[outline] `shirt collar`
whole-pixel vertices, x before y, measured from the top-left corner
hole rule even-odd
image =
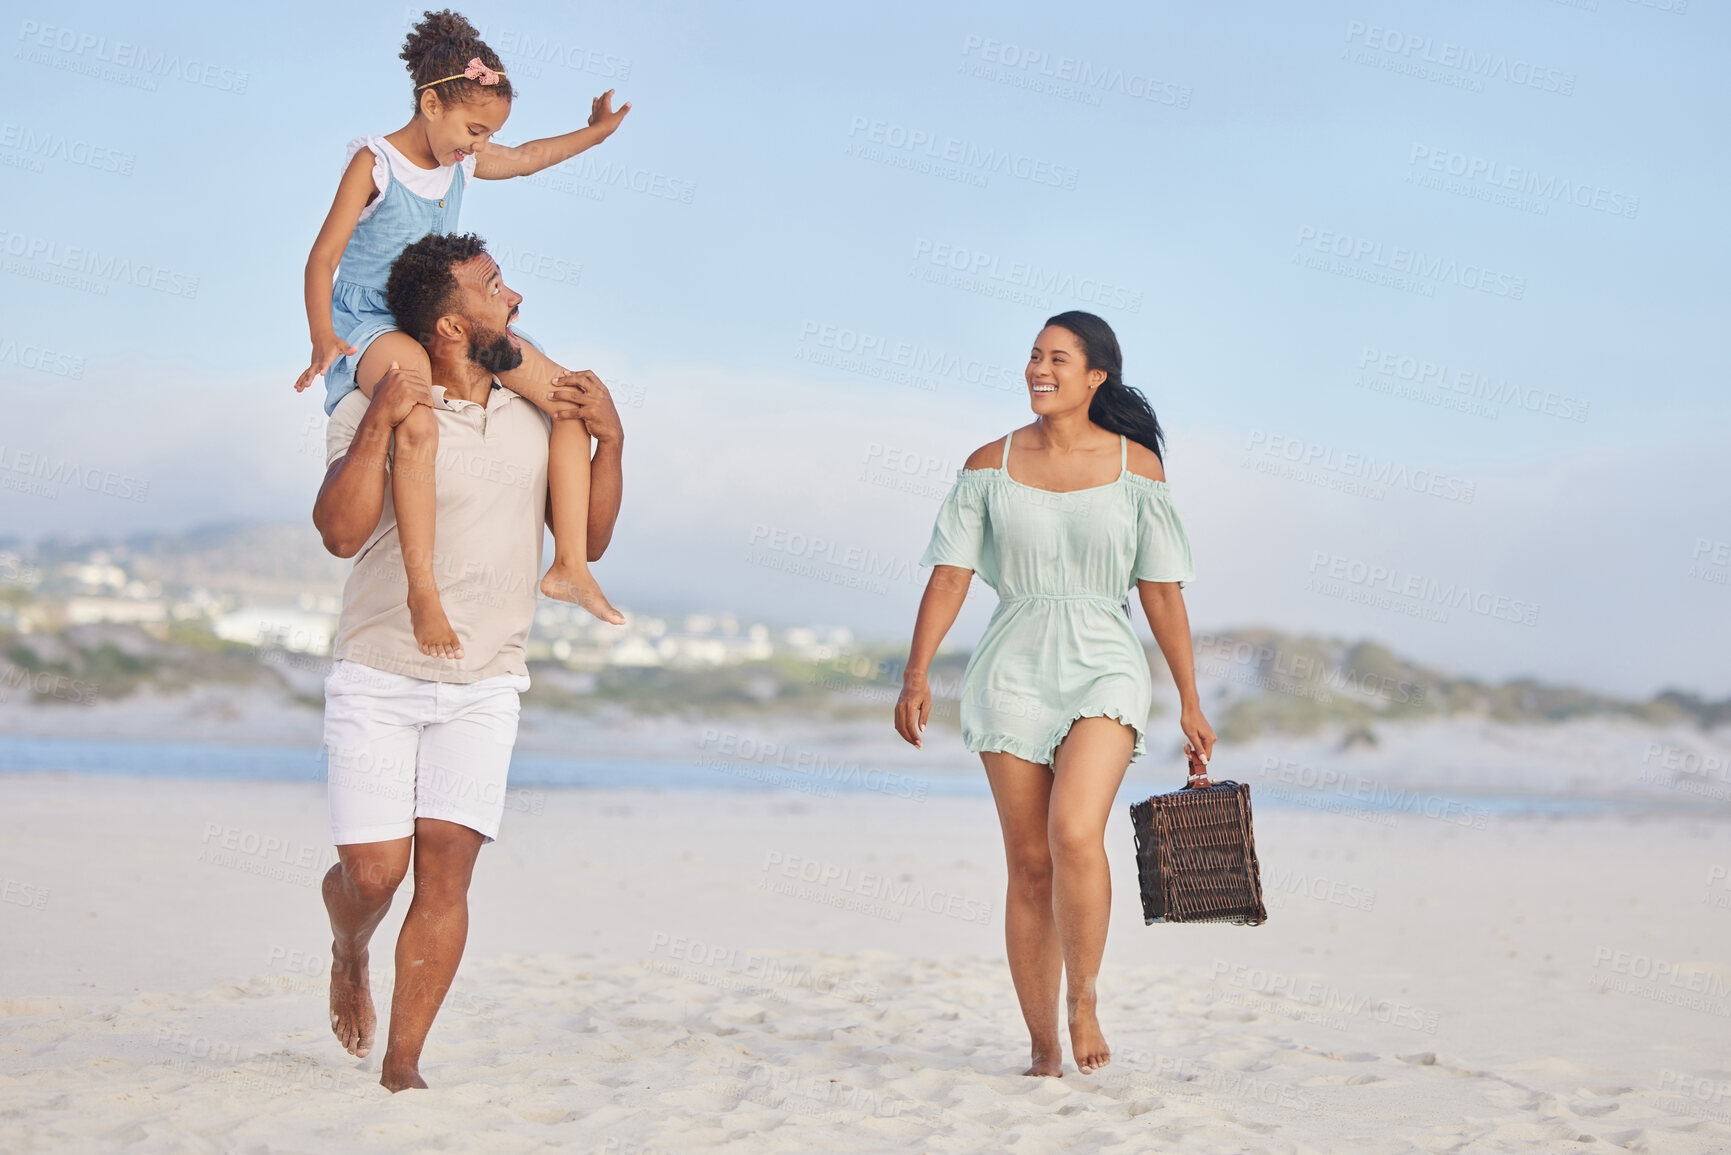
[[[473,405],[490,410],[509,401],[518,395],[503,387],[495,374],[485,404],[455,398],[445,397],[445,404],[448,409],[458,411]]]

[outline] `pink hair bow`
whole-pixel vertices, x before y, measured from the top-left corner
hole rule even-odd
[[[467,78],[474,80],[485,87],[495,85],[499,82],[500,74],[483,63],[479,57],[473,57],[468,63],[463,75]]]
[[[460,78],[467,78],[477,81],[480,85],[489,86],[497,85],[504,74],[494,70],[483,63],[479,57],[473,57],[468,63],[465,72],[445,77],[417,86],[417,91]]]

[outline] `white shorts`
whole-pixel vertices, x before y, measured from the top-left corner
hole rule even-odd
[[[435,682],[377,670],[351,661],[335,661],[325,683],[324,743],[328,760],[328,796],[334,845],[384,841],[413,836],[417,817],[457,822],[482,834],[490,843],[497,835],[505,802],[507,776],[519,718],[519,695],[530,686],[528,675],[502,675],[467,684]]]

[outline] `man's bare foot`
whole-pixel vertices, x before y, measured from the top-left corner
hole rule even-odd
[[[626,622],[623,614],[612,606],[587,568],[556,559],[540,583],[540,592],[549,598],[574,602],[601,620],[616,625],[622,625]]]
[[[376,1015],[370,991],[367,954],[363,951],[357,957],[345,959],[333,943],[329,998],[330,1015],[333,1032],[346,1051],[357,1058],[365,1058],[370,1052],[375,1038]]]
[[[1057,1040],[1053,1039],[1049,1046],[1043,1047],[1037,1045],[1032,1048],[1032,1065],[1022,1073],[1026,1076],[1051,1077],[1062,1077],[1063,1073],[1062,1052]]]
[[[427,656],[458,661],[463,655],[460,640],[446,617],[437,589],[423,591],[411,590],[407,599],[413,632],[420,651]]]
[[[1072,1046],[1072,1054],[1078,1068],[1085,1075],[1110,1063],[1110,1051],[1099,1026],[1093,1001],[1071,1005],[1069,1012],[1069,1024]]]
[[[387,1055],[382,1067],[380,1084],[393,1093],[408,1089],[427,1089],[428,1085],[418,1072],[418,1062],[396,1063]]]

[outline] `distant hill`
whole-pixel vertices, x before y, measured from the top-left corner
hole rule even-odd
[[[1433,718],[1478,717],[1512,724],[1545,724],[1592,716],[1621,718],[1661,727],[1683,723],[1708,730],[1731,721],[1731,699],[1715,702],[1676,690],[1634,701],[1524,678],[1496,684],[1439,671],[1402,658],[1378,643],[1245,629],[1196,637],[1198,681],[1209,717],[1223,741],[1245,742],[1264,734],[1339,733],[1345,745],[1376,742],[1376,727]],[[0,699],[51,707],[71,701],[120,701],[142,690],[176,694],[200,686],[249,686],[315,707],[326,658],[261,650],[215,639],[198,623],[177,623],[154,636],[133,625],[72,626],[57,633],[19,633],[0,626]],[[709,667],[614,668],[578,673],[551,662],[537,662],[529,704],[580,715],[622,710],[635,715],[744,716],[842,720],[883,715],[898,693],[905,649],[887,644],[861,647],[826,661],[806,661],[781,653],[769,660]],[[935,723],[953,728],[966,653],[947,652],[932,667]],[[192,549],[181,562],[190,574],[207,563]],[[1150,659],[1159,670],[1161,655],[1151,648]]]
[[[1617,716],[1657,725],[1685,722],[1709,729],[1731,720],[1731,697],[1716,703],[1679,690],[1667,690],[1647,700],[1623,699],[1573,687],[1523,679],[1492,683],[1435,669],[1404,658],[1375,641],[1301,635],[1255,627],[1196,637],[1198,680],[1215,690],[1212,720],[1222,738],[1239,742],[1265,732],[1310,733],[1337,727],[1351,733],[1375,723],[1469,714],[1507,722],[1556,722],[1584,716]],[[1163,663],[1156,649],[1150,655],[1157,668]]]
[[[1197,670],[1209,716],[1223,738],[1239,742],[1266,733],[1308,734],[1332,730],[1371,741],[1376,725],[1449,716],[1478,716],[1511,723],[1544,723],[1593,716],[1618,717],[1655,725],[1689,724],[1708,729],[1731,723],[1731,697],[1717,702],[1677,688],[1638,701],[1526,678],[1495,683],[1423,665],[1373,640],[1291,634],[1265,626],[1196,636]],[[135,577],[171,588],[202,587],[238,596],[243,603],[292,603],[304,595],[340,592],[349,563],[328,555],[309,522],[215,526],[181,534],[143,535],[119,541],[50,538],[0,544],[21,553],[48,578],[33,594],[17,587],[0,588],[0,611],[36,596],[62,596],[62,563],[86,560],[93,548],[107,551]],[[821,665],[786,659],[704,669],[609,669],[566,685],[555,675],[540,680],[535,696],[556,708],[582,712],[606,705],[645,714],[712,711],[803,712],[843,715],[880,711],[898,692],[905,642],[856,646],[844,657]],[[146,687],[182,687],[207,680],[282,685],[286,668],[279,658],[216,641],[197,623],[176,624],[168,635],[148,636],[134,627],[70,630],[59,636],[24,636],[0,626],[0,692],[22,689],[26,675],[56,675],[88,682],[106,700]],[[952,720],[965,654],[947,650],[932,670],[932,683]],[[1156,670],[1164,664],[1157,649],[1148,648]],[[305,699],[308,688],[297,681],[293,692]]]
[[[50,574],[63,563],[83,560],[98,548],[123,562],[132,576],[144,581],[158,581],[167,586],[199,586],[242,594],[252,598],[293,603],[302,593],[327,594],[339,592],[351,563],[328,554],[310,520],[303,523],[270,523],[204,527],[184,534],[153,534],[120,539],[44,538],[19,546],[36,566]]]

